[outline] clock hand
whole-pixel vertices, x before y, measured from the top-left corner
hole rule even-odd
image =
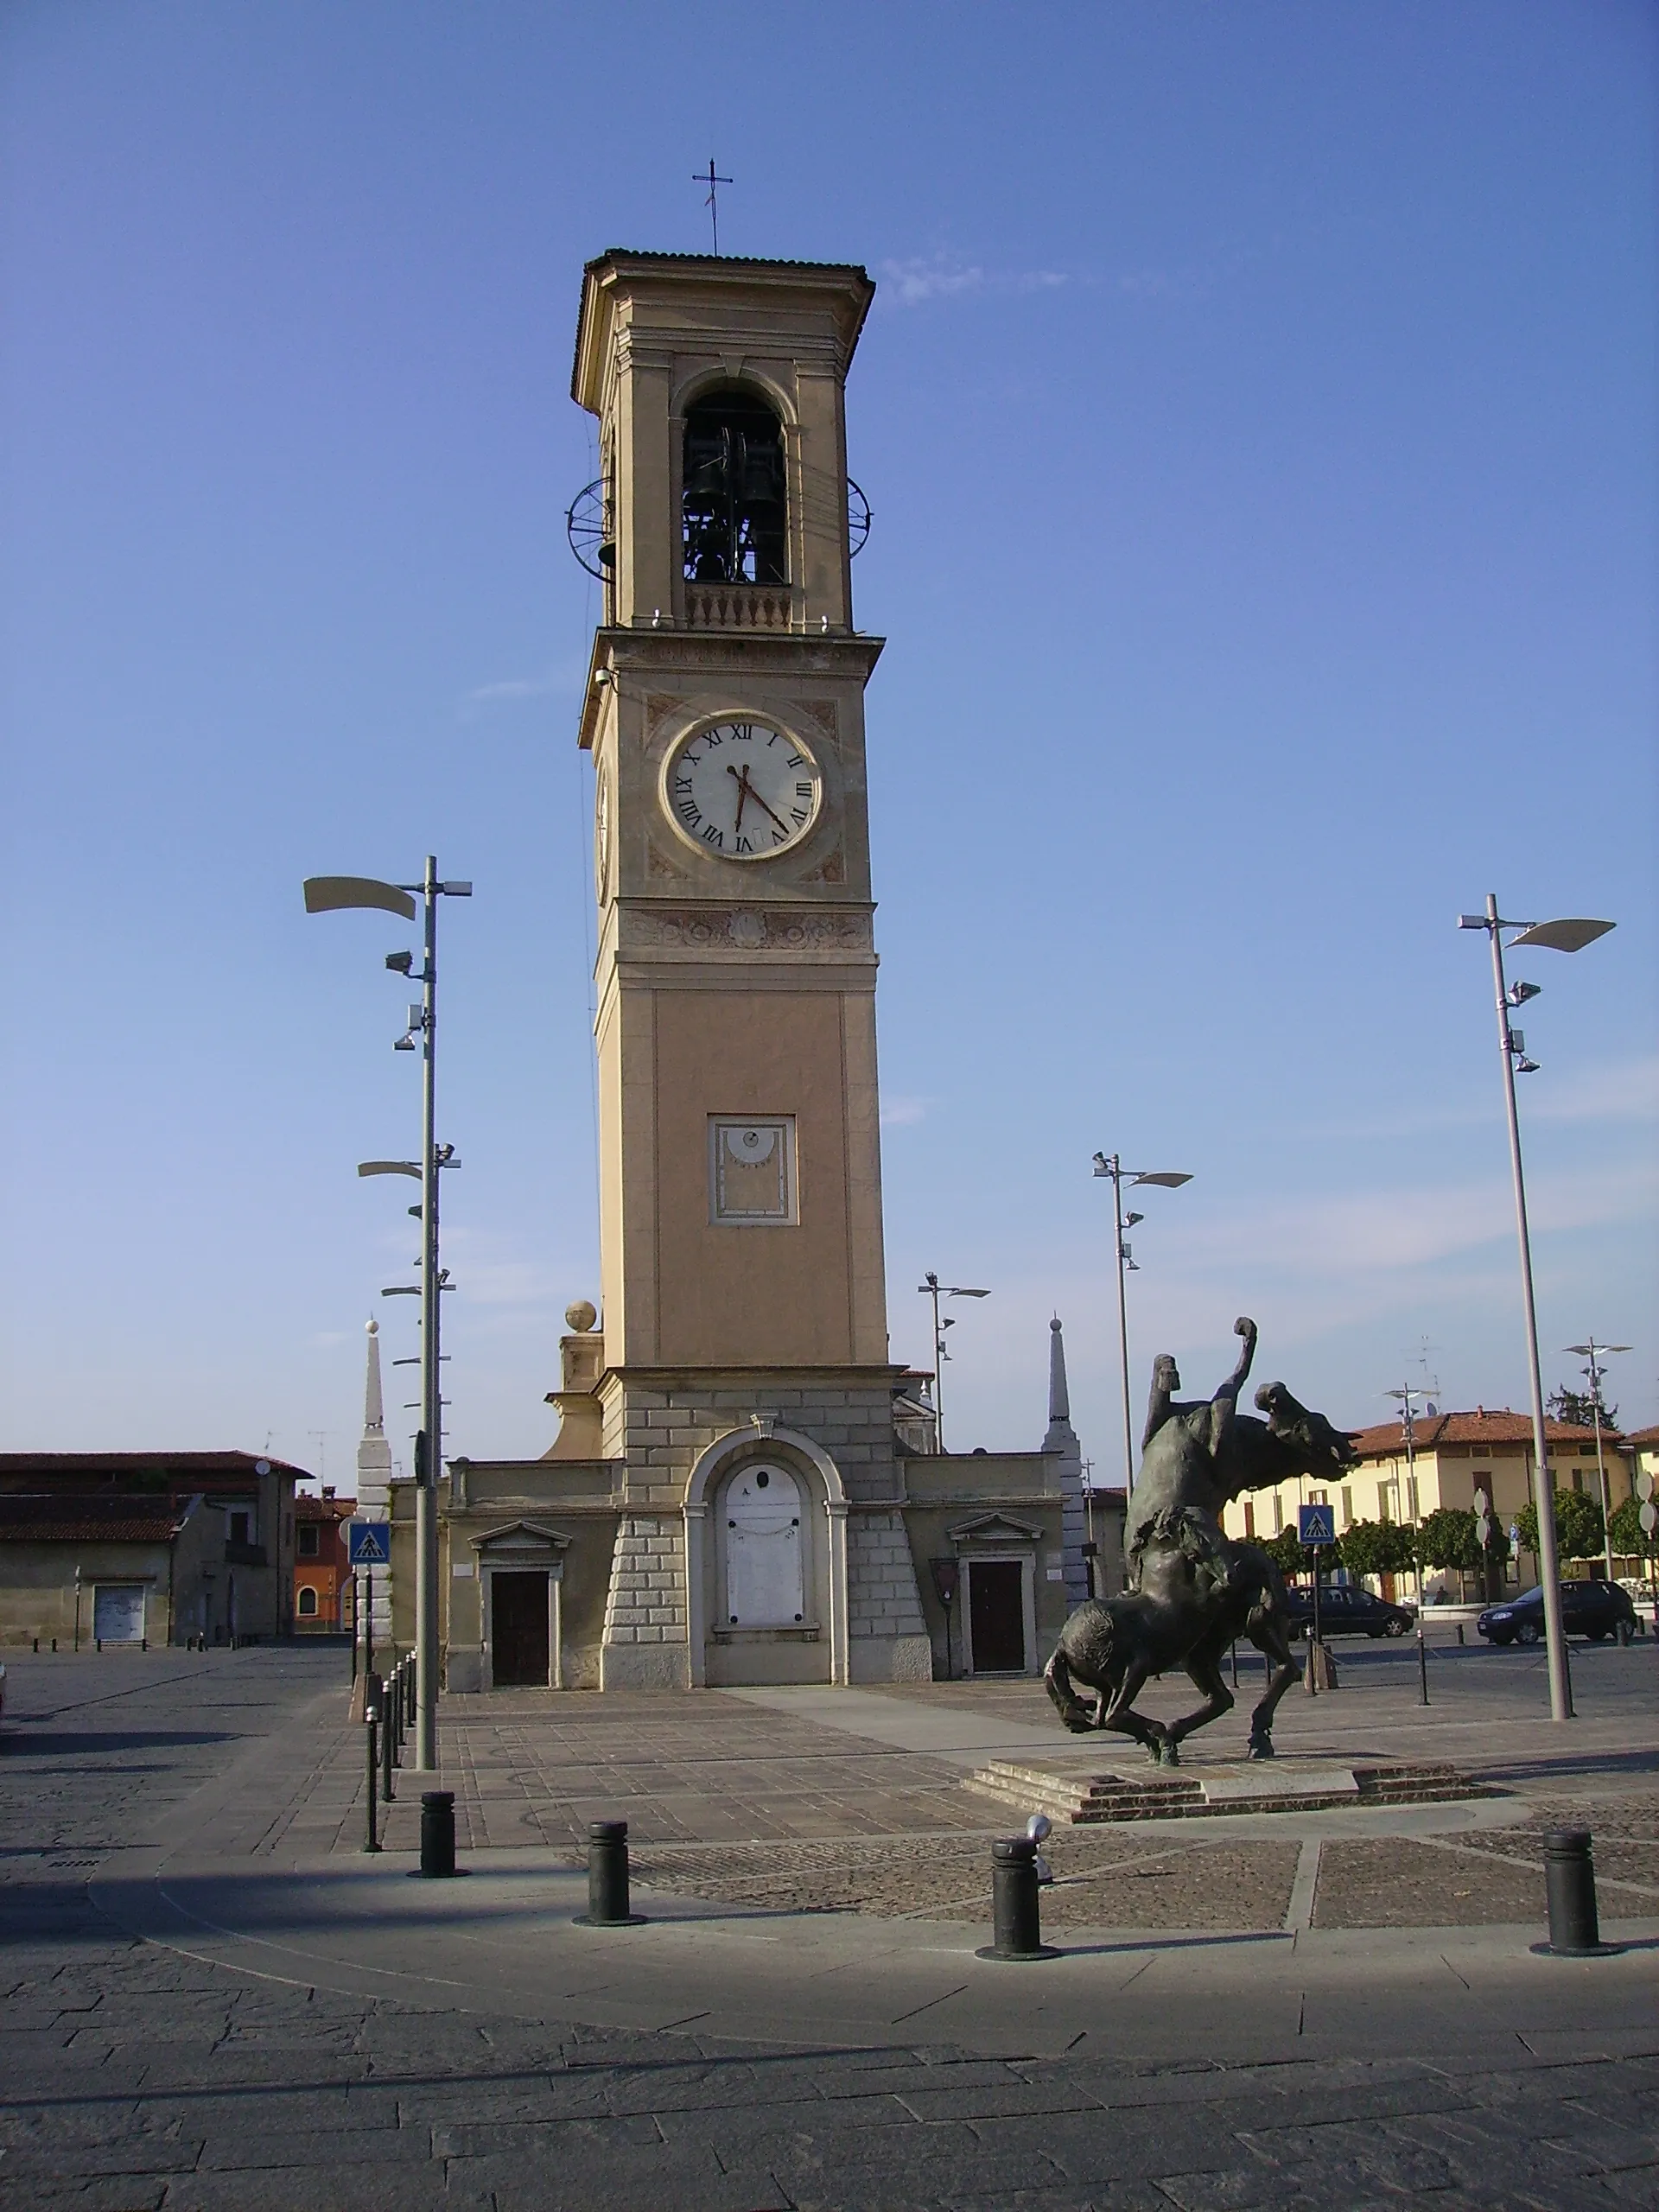
[[[739,791],[734,831],[734,839],[741,832],[742,814],[746,798],[750,795],[750,787],[747,781],[747,766],[741,769],[728,761],[726,770],[738,781]]]
[[[767,814],[786,837],[792,834],[790,826],[784,822],[771,807],[761,794],[747,781],[747,767],[741,771],[735,771],[740,776],[745,788]]]

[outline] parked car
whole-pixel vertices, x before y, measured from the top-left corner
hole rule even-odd
[[[1321,1584],[1319,1594],[1319,1618],[1321,1636],[1358,1634],[1375,1637],[1404,1636],[1413,1628],[1415,1617],[1414,1610],[1373,1595],[1361,1587],[1351,1585]],[[1293,1638],[1306,1633],[1314,1618],[1313,1590],[1297,1585],[1287,1592]]]
[[[1560,1586],[1565,1633],[1599,1642],[1626,1623],[1634,1633],[1637,1616],[1629,1594],[1617,1584],[1599,1580],[1564,1581]],[[1497,1644],[1535,1645],[1545,1634],[1541,1587],[1535,1587],[1516,1599],[1489,1607],[1478,1615],[1476,1624],[1480,1634]]]

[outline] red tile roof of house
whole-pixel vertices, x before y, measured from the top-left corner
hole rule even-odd
[[[1532,1443],[1533,1427],[1530,1415],[1510,1410],[1478,1408],[1471,1412],[1454,1412],[1421,1418],[1414,1423],[1415,1448],[1425,1453],[1444,1444]],[[1404,1452],[1403,1425],[1396,1420],[1353,1433],[1354,1446],[1362,1458],[1397,1456]],[[1546,1439],[1548,1443],[1593,1442],[1593,1428],[1546,1420]],[[1604,1440],[1616,1441],[1618,1433],[1604,1427]]]
[[[188,1515],[151,1497],[70,1497],[22,1494],[0,1495],[0,1541],[85,1543],[108,1542],[168,1543],[178,1534]]]
[[[148,1477],[191,1490],[209,1488],[216,1479],[251,1479],[262,1458],[276,1473],[309,1481],[309,1471],[273,1456],[238,1451],[156,1451],[143,1452],[0,1452],[0,1485],[16,1487],[20,1478],[41,1491],[60,1481],[73,1484],[107,1478],[131,1480],[134,1477]]]
[[[319,1497],[310,1493],[296,1493],[295,1502],[296,1520],[309,1522],[343,1521],[353,1517],[356,1510],[356,1497]]]
[[[1654,1425],[1642,1429],[1620,1435],[1618,1440],[1622,1445],[1650,1447],[1659,1444],[1659,1425]],[[1611,1433],[1604,1430],[1604,1437]]]

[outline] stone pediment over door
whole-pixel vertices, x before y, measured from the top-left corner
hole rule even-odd
[[[562,1573],[563,1556],[573,1540],[563,1534],[535,1522],[520,1520],[468,1538],[468,1547],[477,1554],[480,1567],[497,1568],[545,1568],[556,1574]]]
[[[1044,1533],[1041,1525],[1027,1522],[1003,1513],[991,1512],[950,1527],[945,1533],[954,1545],[1030,1546],[1040,1540]]]

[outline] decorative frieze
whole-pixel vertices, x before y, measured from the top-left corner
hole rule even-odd
[[[868,951],[872,947],[873,935],[869,915],[787,907],[770,910],[747,906],[730,910],[706,907],[682,909],[629,907],[625,914],[623,941],[631,947],[653,945],[701,950],[810,951]]]

